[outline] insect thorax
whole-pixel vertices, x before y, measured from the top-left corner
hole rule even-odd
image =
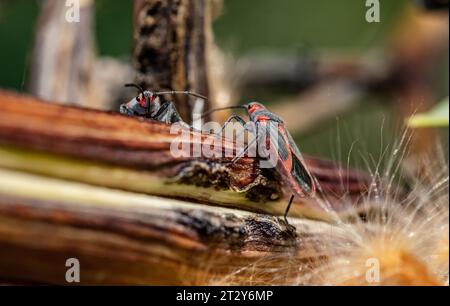
[[[262,109],[254,112],[251,116],[251,120],[253,121],[257,121],[258,117],[262,118],[266,118],[271,121],[278,122],[276,123],[284,124],[284,121],[280,117],[269,111],[264,109]]]

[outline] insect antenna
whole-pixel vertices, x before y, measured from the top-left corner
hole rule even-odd
[[[163,91],[154,93],[156,95],[174,94],[184,94],[200,98],[207,101],[208,99],[207,97],[197,93],[188,91]]]
[[[137,84],[133,83],[129,83],[124,85],[126,86],[124,87],[133,87],[138,89],[143,96],[143,97],[145,96],[144,93],[145,92],[143,88]]]

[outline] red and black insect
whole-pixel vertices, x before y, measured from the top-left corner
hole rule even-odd
[[[193,96],[204,100],[208,100],[208,98],[202,95],[188,91],[166,91],[154,92],[146,90],[136,84],[126,84],[125,87],[135,87],[140,91],[139,95],[127,103],[120,105],[120,113],[131,116],[139,116],[163,122],[167,124],[179,123],[186,124],[182,119],[175,106],[172,101],[164,101],[161,97],[167,94],[184,94]]]
[[[315,180],[306,166],[302,155],[289,132],[286,128],[284,122],[280,117],[269,111],[261,104],[256,102],[252,102],[241,106],[237,106],[215,109],[208,112],[207,114],[215,111],[227,109],[244,109],[246,110],[250,120],[254,123],[255,131],[251,131],[243,118],[237,115],[233,115],[227,120],[219,133],[225,129],[226,125],[234,120],[242,124],[247,131],[255,133],[255,137],[248,143],[240,154],[233,158],[232,163],[242,157],[248,151],[250,146],[256,142],[260,143],[262,140],[265,147],[271,147],[276,149],[277,161],[276,168],[285,182],[291,189],[293,194],[285,211],[284,218],[287,223],[287,215],[291,206],[294,196],[305,197],[314,197],[316,189]],[[267,145],[272,143],[276,145],[272,146]]]

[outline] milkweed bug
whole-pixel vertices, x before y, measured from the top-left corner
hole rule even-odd
[[[287,224],[287,216],[293,200],[294,196],[305,197],[311,197],[315,196],[316,186],[315,180],[306,166],[303,157],[281,118],[273,113],[267,110],[265,106],[256,102],[251,102],[241,106],[236,106],[214,109],[208,112],[204,113],[204,115],[220,110],[231,109],[245,109],[256,130],[248,132],[254,132],[256,137],[250,141],[240,153],[232,159],[231,163],[233,163],[243,156],[254,142],[258,142],[260,137],[267,136],[263,139],[265,144],[275,143],[276,152],[277,158],[276,168],[284,181],[291,189],[293,193],[284,214],[284,218]],[[227,125],[234,120],[243,125],[245,130],[249,130],[244,119],[237,115],[232,115],[224,124],[219,134],[223,132]],[[269,131],[271,126],[276,127],[275,134]]]
[[[208,98],[202,95],[188,91],[166,91],[154,92],[146,90],[136,84],[126,84],[125,87],[135,87],[140,91],[139,95],[127,103],[120,105],[120,113],[127,115],[144,117],[170,124],[177,123],[185,124],[172,101],[166,101],[161,102],[160,96],[168,94],[185,94],[200,98],[204,100],[208,100]]]

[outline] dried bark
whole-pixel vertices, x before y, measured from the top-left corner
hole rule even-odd
[[[0,93],[0,140],[2,157],[0,166],[17,169],[105,186],[152,194],[188,199],[226,206],[230,206],[278,215],[283,214],[290,192],[274,169],[260,169],[256,158],[243,158],[233,165],[228,164],[230,157],[210,158],[203,156],[175,157],[170,150],[171,143],[180,135],[170,133],[170,126],[158,122],[122,116],[116,113],[109,113],[85,109],[45,104],[32,98],[5,93]],[[344,214],[350,209],[340,199],[344,196],[358,198],[367,191],[371,178],[363,173],[345,170],[329,162],[307,156],[306,163],[317,178],[323,189],[323,196],[327,198],[335,210]],[[315,218],[328,218],[324,206],[319,204],[319,199],[305,199],[296,199],[292,215],[305,215]],[[209,135],[190,131],[191,139],[187,146],[201,145]],[[237,150],[236,146],[231,142],[223,139],[223,147]],[[117,172],[116,176],[110,177],[111,171]],[[213,150],[223,150],[215,146]],[[35,150],[32,155],[27,150]]]
[[[31,187],[33,182],[58,189],[58,194],[41,196],[32,193],[32,198],[0,196],[0,275],[1,279],[42,283],[67,284],[65,277],[67,269],[65,263],[68,258],[77,258],[80,263],[82,284],[148,284],[171,285],[234,283],[270,284],[274,282],[289,283],[299,274],[296,269],[288,270],[286,263],[306,270],[323,262],[324,258],[320,247],[320,241],[328,238],[333,226],[316,221],[292,220],[297,229],[297,235],[286,229],[285,225],[274,217],[263,215],[252,215],[237,211],[220,208],[211,209],[197,204],[140,197],[106,190],[97,191],[98,187],[91,189],[76,186],[72,189],[71,183],[58,184],[41,177],[28,179],[22,174],[18,178],[24,187]],[[73,199],[73,192],[84,194],[84,199],[79,200]],[[89,197],[103,194],[102,200],[89,200]],[[112,196],[117,199],[117,204],[106,199]],[[11,187],[11,174],[7,186]]]
[[[293,283],[298,275],[298,266],[305,271],[327,260],[320,243],[327,239],[342,239],[337,229],[327,223],[292,218],[290,222],[296,227],[295,232],[277,217],[253,214],[245,211],[257,211],[277,215],[284,213],[288,192],[278,176],[259,170],[256,159],[245,157],[232,166],[219,159],[195,158],[177,158],[170,154],[170,144],[174,137],[167,125],[157,122],[122,116],[118,114],[46,103],[34,98],[0,91],[0,253],[0,280],[65,284],[66,259],[76,257],[81,263],[83,284],[214,284],[221,283],[254,284]],[[328,193],[343,192],[342,185],[336,182],[336,171],[343,171],[328,162],[308,157],[307,162]],[[302,199],[294,203],[291,216],[307,216],[329,220],[332,216],[313,201]],[[367,186],[367,178],[362,174],[353,171],[349,176],[349,189],[360,195]],[[350,211],[340,200],[330,204],[342,215]],[[216,206],[232,206],[240,210],[232,210]],[[233,143],[223,140],[225,146],[236,147]],[[207,135],[198,135],[201,141]],[[275,192],[279,199],[271,198]]]
[[[210,97],[209,79],[207,69],[207,54],[211,38],[209,34],[211,23],[209,15],[209,0],[183,0],[173,1],[151,0],[136,0],[134,8],[134,65],[137,71],[137,82],[145,88],[152,89],[190,90]],[[185,121],[190,122],[194,107],[190,104],[187,96],[180,95],[172,98]],[[207,104],[198,110],[203,111],[209,109]]]

